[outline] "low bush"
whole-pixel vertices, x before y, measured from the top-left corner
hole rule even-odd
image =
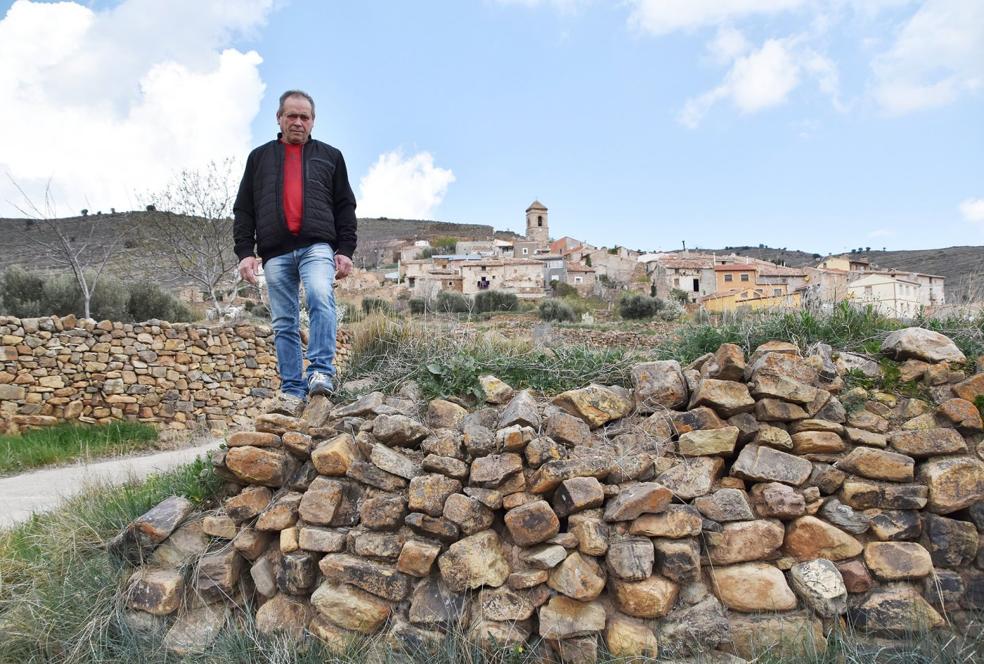
[[[386,313],[392,313],[393,307],[388,301],[380,298],[371,297],[367,297],[362,300],[361,306],[363,312],[367,314],[375,312]]]
[[[411,314],[421,314],[425,313],[426,309],[426,301],[422,298],[409,298],[408,303]]]
[[[563,301],[556,299],[549,299],[542,301],[539,307],[539,316],[543,321],[573,322],[576,320],[576,315],[574,310],[570,305]]]
[[[665,303],[657,298],[647,296],[639,294],[625,295],[619,302],[619,312],[622,318],[627,319],[644,319],[651,318],[656,315],[659,311],[665,307]]]
[[[431,310],[436,312],[445,313],[468,313],[472,311],[473,307],[473,301],[466,295],[452,291],[441,291],[431,303]]]
[[[551,281],[550,284],[553,295],[556,297],[578,296],[578,292],[574,286],[558,280],[559,281]]]
[[[518,308],[518,299],[516,295],[512,293],[507,293],[502,291],[488,290],[476,294],[474,298],[475,310],[480,313],[498,311],[516,311]]]
[[[130,288],[126,306],[127,318],[132,321],[139,322],[156,319],[172,322],[187,322],[193,320],[193,315],[189,308],[170,294],[161,289],[158,285],[148,282],[138,282]]]

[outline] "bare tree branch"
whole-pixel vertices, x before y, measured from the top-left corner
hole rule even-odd
[[[161,258],[176,271],[205,291],[219,314],[223,314],[224,306],[221,295],[225,288],[233,286],[237,261],[232,249],[232,210],[238,182],[235,171],[236,162],[231,157],[218,162],[211,162],[203,169],[187,169],[180,171],[165,189],[145,196],[147,201],[158,213],[151,216],[144,227],[147,249]]]
[[[58,220],[50,180],[44,189],[43,202],[40,206],[8,173],[8,178],[22,198],[21,204],[13,204],[16,209],[27,218],[42,225],[48,234],[26,231],[24,235],[50,262],[69,269],[73,275],[83,299],[83,316],[89,319],[91,311],[91,302],[107,264],[128,236],[129,230],[115,231],[109,241],[98,242],[95,234],[97,218],[84,216],[78,219]],[[66,228],[70,228],[75,234],[66,233]]]

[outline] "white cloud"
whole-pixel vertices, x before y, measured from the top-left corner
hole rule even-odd
[[[968,221],[974,223],[980,223],[984,224],[984,198],[971,198],[963,201],[959,204],[959,209],[964,218]]]
[[[808,0],[630,0],[632,11],[629,18],[629,24],[636,29],[655,35],[663,35],[679,30],[686,30],[725,23],[754,14],[771,14],[796,9],[806,4]]]
[[[741,31],[729,26],[720,26],[713,40],[708,42],[706,46],[709,57],[715,63],[721,65],[731,63],[738,57],[748,52],[752,47]]]
[[[782,39],[769,39],[760,48],[734,58],[732,65],[721,84],[687,101],[678,115],[678,122],[690,128],[696,128],[713,106],[722,101],[730,100],[734,107],[747,115],[783,104],[805,78],[813,78],[822,92],[830,96],[836,109],[842,111],[847,108],[840,100],[839,72],[835,64],[825,56],[804,45],[805,37],[801,35]]]
[[[406,158],[400,150],[383,153],[360,181],[359,215],[363,217],[382,217],[416,219],[432,218],[435,210],[443,200],[449,185],[455,181],[452,171],[435,166],[433,156],[424,150]]]
[[[875,76],[874,97],[883,109],[890,113],[899,114],[946,105],[965,94],[980,91],[984,85],[984,3],[979,0],[927,0],[903,25],[889,49],[876,57],[873,63]]]
[[[274,0],[125,0],[111,9],[96,11],[72,1],[53,4],[17,0],[0,23],[0,173],[8,173],[36,199],[50,178],[62,214],[86,207],[95,209],[126,208],[136,205],[135,194],[160,187],[179,169],[247,152],[251,142],[250,127],[265,89],[259,74],[260,55],[227,48],[233,37],[250,34],[263,24]],[[4,177],[0,182],[0,213],[13,214],[11,203],[23,203]]]
[[[730,100],[737,109],[745,113],[750,113],[781,104],[785,101],[789,93],[800,83],[800,67],[788,41],[770,39],[759,49],[736,60],[721,85],[695,98],[688,100],[678,117],[681,123],[691,128],[696,127],[712,106],[723,100]]]

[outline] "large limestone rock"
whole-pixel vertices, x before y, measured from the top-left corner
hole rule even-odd
[[[978,459],[966,458],[947,458],[933,459],[923,464],[919,472],[919,479],[928,486],[928,510],[938,514],[948,514],[975,504],[984,500],[984,463]]]
[[[649,413],[663,409],[676,409],[686,404],[690,394],[679,362],[671,360],[637,364],[632,367],[631,372],[634,389],[636,408],[640,413]]]
[[[593,429],[613,420],[621,419],[632,412],[634,404],[629,393],[623,388],[592,384],[587,387],[562,393],[553,399],[553,404],[582,419]]]
[[[766,559],[776,553],[783,543],[785,532],[781,522],[774,520],[756,520],[726,523],[720,532],[711,532],[704,534],[711,563],[722,565]]]
[[[883,450],[864,447],[857,447],[850,452],[847,457],[839,461],[834,465],[840,470],[873,479],[900,482],[913,482],[915,462],[912,457]]]
[[[605,572],[593,558],[573,552],[558,566],[550,572],[547,584],[550,588],[571,598],[582,601],[588,601],[596,599],[604,589],[606,578]]]
[[[289,469],[288,454],[280,449],[262,448],[250,446],[230,448],[226,455],[226,467],[240,480],[245,483],[258,484],[273,487],[278,487],[285,484]]]
[[[864,548],[864,561],[868,568],[880,579],[888,581],[906,579],[920,578],[928,575],[934,571],[930,553],[916,542],[869,542]]]
[[[437,559],[442,579],[452,591],[459,592],[484,586],[499,587],[505,582],[509,575],[510,569],[498,536],[493,530],[487,530],[462,539],[450,545],[446,551]]]
[[[625,488],[609,501],[605,508],[604,517],[605,521],[628,521],[633,520],[643,514],[656,513],[663,511],[672,499],[672,493],[668,488],[659,483],[653,482],[642,482]]]
[[[807,515],[800,518],[790,524],[787,530],[783,547],[784,552],[799,561],[823,558],[834,561],[851,558],[861,554],[864,547],[858,540],[841,530],[815,517]]]
[[[764,482],[780,482],[796,486],[803,485],[809,478],[813,469],[812,464],[805,459],[767,447],[762,447],[755,445],[747,445],[741,452],[732,467],[731,474],[742,479]]]
[[[678,442],[678,450],[681,455],[688,456],[729,455],[733,452],[739,436],[739,428],[732,426],[715,429],[690,431],[681,435]]]
[[[559,532],[560,522],[556,514],[545,500],[537,500],[508,511],[505,516],[505,524],[514,542],[521,546],[530,546],[548,540]]]
[[[141,564],[155,548],[167,539],[194,509],[194,504],[186,498],[172,495],[132,522],[116,537],[108,543],[107,547],[110,552],[133,564]]]
[[[345,584],[335,585],[326,581],[315,590],[311,597],[311,605],[327,620],[338,627],[363,634],[371,634],[384,624],[391,612],[391,605],[386,601],[358,588]]]
[[[815,613],[824,618],[832,618],[844,613],[847,608],[847,590],[840,571],[831,561],[822,558],[797,564],[790,569],[790,578],[794,590]]]
[[[619,658],[655,658],[658,653],[658,641],[651,628],[640,621],[617,614],[609,619],[605,634],[605,640],[609,653],[613,656]]]
[[[968,449],[966,443],[960,434],[952,429],[938,428],[924,430],[904,431],[898,431],[891,435],[889,439],[892,446],[897,451],[912,457],[921,458],[946,454],[964,452]]]
[[[536,402],[529,390],[523,390],[515,394],[503,410],[498,421],[498,428],[505,428],[513,425],[528,426],[538,430],[541,424],[541,419]]]
[[[862,602],[848,611],[848,615],[854,624],[863,629],[883,632],[906,633],[915,630],[936,628],[944,625],[943,619],[921,595],[917,589],[908,584],[899,583],[883,586],[876,589]]]
[[[566,639],[600,632],[605,628],[606,616],[603,606],[597,602],[580,602],[558,594],[539,610],[540,634],[545,639]]]
[[[650,619],[663,617],[668,614],[676,602],[679,592],[679,585],[657,574],[641,581],[627,581],[615,578],[611,579],[611,584],[616,604],[622,612],[633,617]]]
[[[690,404],[690,409],[698,406],[708,406],[724,417],[730,417],[739,413],[751,411],[756,405],[745,383],[712,379],[705,379],[700,382],[699,388],[692,397]]]
[[[674,496],[683,500],[691,500],[699,496],[703,496],[711,491],[715,481],[719,478],[724,466],[724,460],[719,457],[698,457],[686,459],[662,473],[656,479],[657,483],[661,484],[671,491]]]
[[[784,611],[796,608],[796,597],[788,585],[782,571],[775,567],[764,563],[746,563],[737,565],[713,568],[711,572],[716,595],[724,605],[733,610],[741,612],[774,611]]]
[[[942,362],[946,361],[959,362],[966,362],[966,357],[948,337],[935,331],[917,327],[911,327],[895,331],[889,334],[882,343],[881,352],[897,359],[907,359],[912,358],[929,362]]]
[[[822,622],[815,617],[802,613],[786,613],[777,615],[732,615],[729,620],[730,643],[727,648],[746,661],[755,661],[764,656],[776,658],[780,661],[799,662],[815,661],[822,658],[827,646]]]

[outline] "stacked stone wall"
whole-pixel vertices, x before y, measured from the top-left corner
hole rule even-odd
[[[204,427],[215,431],[251,425],[259,404],[279,387],[272,330],[264,325],[236,324],[203,326],[152,321],[140,324],[86,320],[68,316],[30,319],[0,317],[0,432],[14,432],[25,427],[48,425],[63,421],[106,423],[115,420],[142,421],[178,431]],[[347,330],[341,329],[338,338],[338,365],[344,365],[350,354]]]
[[[386,634],[374,644],[425,656],[453,630],[485,648],[510,647],[525,661],[594,662],[604,648],[615,656],[705,656],[700,661],[748,661],[765,651],[797,662],[823,653],[832,631],[847,624],[884,653],[917,629],[952,629],[958,639],[981,631],[974,621],[984,607],[984,423],[973,403],[984,391],[984,378],[947,338],[915,327],[887,338],[883,351],[903,361],[899,369],[918,398],[845,386],[844,371],[878,372],[878,363],[818,346],[805,355],[791,343],[769,342],[748,356],[730,344],[686,367],[672,360],[634,366],[632,389],[595,384],[545,399],[483,376],[486,403],[471,411],[450,400],[423,401],[412,383],[390,397],[376,391],[346,405],[315,399],[300,418],[279,414],[259,415],[254,430],[235,433],[212,463],[228,483],[226,497],[209,513],[194,513],[189,502],[174,497],[128,527],[108,548],[138,566],[125,592],[131,625],[167,631],[166,646],[179,654],[199,651],[246,606],[259,607],[254,617],[261,632],[312,636],[339,651],[360,635]]]

